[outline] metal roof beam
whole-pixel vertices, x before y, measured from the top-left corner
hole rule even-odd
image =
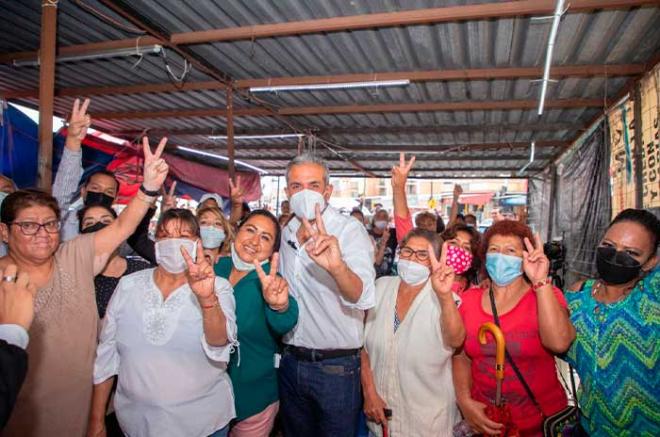
[[[375,127],[371,126],[346,128],[342,127],[329,127],[312,129],[311,133],[321,136],[348,135],[419,134],[454,133],[458,132],[519,131],[561,131],[565,130],[573,131],[581,128],[574,123],[519,123],[513,124],[502,123],[498,124],[467,124],[420,126],[387,126]],[[220,128],[152,129],[148,129],[149,134],[156,135],[181,136],[219,136],[226,135],[224,127]],[[235,130],[235,135],[274,135],[290,133],[281,129],[249,129]],[[105,129],[104,131],[115,136],[132,138],[143,133],[145,129],[133,129],[111,130]]]
[[[299,35],[383,28],[401,26],[424,25],[448,22],[475,20],[481,20],[552,14],[555,2],[551,0],[523,0],[521,1],[498,2],[400,11],[337,17],[278,23],[205,30],[172,34],[169,39],[170,43],[179,45],[248,40]],[[567,13],[583,13],[597,10],[626,9],[642,6],[660,6],[659,0],[573,0],[568,4]],[[75,45],[59,48],[59,54],[77,54],[90,53],[112,49],[135,47],[135,38]],[[6,63],[21,59],[37,58],[37,51],[7,53],[0,56],[0,63]],[[159,38],[145,37],[139,41],[144,45],[160,44]]]
[[[544,73],[542,67],[497,67],[491,68],[440,70],[384,72],[359,74],[343,74],[335,75],[261,78],[237,80],[232,83],[236,89],[246,89],[252,87],[366,82],[379,80],[409,80],[413,82],[436,81],[458,81],[504,79],[536,79]],[[199,81],[175,85],[171,83],[112,86],[95,86],[62,88],[56,90],[56,97],[157,93],[214,90],[224,90],[226,85],[217,81]],[[555,66],[552,70],[552,78],[605,76],[610,77],[637,75],[645,70],[645,64],[625,64],[595,65],[575,65]],[[32,98],[38,96],[38,89],[22,89],[1,93],[5,99],[20,98]]]
[[[431,162],[435,163],[450,162],[463,162],[484,161],[491,163],[505,161],[527,161],[529,158],[529,154],[521,154],[508,156],[488,157],[480,156],[476,158],[472,157],[461,157],[440,155],[436,157],[425,155],[418,157],[418,162],[422,162],[427,163]],[[243,161],[266,162],[289,162],[296,155],[294,150],[290,157],[277,157],[259,156],[238,154],[234,158]],[[397,159],[390,156],[367,157],[361,156],[357,156],[349,152],[340,151],[346,155],[359,162],[387,162],[393,165],[397,163]],[[324,155],[323,159],[328,163],[345,162],[340,158],[329,155]],[[549,159],[554,155],[546,153],[536,157],[538,161]],[[397,155],[400,152],[396,151]]]
[[[380,145],[359,145],[341,144],[333,148],[340,153],[360,153],[384,151],[394,153],[404,152],[409,153],[422,153],[435,152],[442,153],[478,150],[487,150],[516,149],[521,148],[528,149],[530,146],[530,142],[502,142],[498,143],[480,143],[458,144],[448,144],[444,145],[436,144],[420,146],[421,145],[398,145],[394,146]],[[236,145],[236,151],[239,152],[244,150],[283,151],[297,151],[297,144],[251,144],[249,145]],[[539,141],[534,142],[537,148],[545,148],[564,147],[569,143],[566,141]],[[226,150],[221,144],[211,143],[199,144],[188,145],[187,147],[194,148],[201,150]]]
[[[371,113],[414,112],[489,110],[502,110],[535,109],[538,103],[536,100],[502,100],[500,101],[474,101],[389,104],[327,106],[301,107],[286,107],[273,110],[258,107],[238,108],[234,109],[234,116],[262,116],[266,117],[279,116],[313,115],[332,114]],[[184,109],[153,111],[110,112],[98,112],[91,114],[96,120],[149,119],[185,117],[226,117],[227,113],[226,109],[211,108],[207,109]],[[560,108],[564,109],[592,107],[601,107],[605,103],[600,99],[562,99],[546,101],[546,107],[550,109]]]

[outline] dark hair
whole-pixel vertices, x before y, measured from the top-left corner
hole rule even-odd
[[[83,230],[82,226],[84,217],[87,211],[88,211],[92,208],[102,208],[109,212],[115,220],[117,218],[117,214],[115,210],[111,207],[105,205],[99,204],[89,205],[85,206],[77,212],[78,221],[79,221],[78,227],[80,232]]]
[[[46,192],[36,189],[22,189],[8,195],[3,201],[0,216],[0,221],[7,225],[11,224],[16,218],[16,217],[23,209],[34,206],[42,206],[50,208],[55,214],[58,220],[60,219],[60,209],[56,199]]]
[[[451,240],[457,237],[458,232],[464,232],[470,234],[470,246],[473,257],[472,267],[466,272],[466,276],[470,276],[471,273],[478,272],[481,265],[481,255],[480,251],[481,235],[477,230],[462,223],[457,223],[447,228],[441,235],[441,238],[445,241]]]
[[[644,227],[651,235],[654,243],[652,247],[657,251],[660,241],[660,220],[655,215],[648,211],[643,209],[634,209],[630,208],[622,211],[615,217],[608,227],[608,229],[615,224],[623,222],[634,222]]]
[[[435,252],[436,257],[439,257],[442,244],[442,241],[438,234],[424,229],[419,228],[415,228],[407,233],[403,238],[399,244],[400,249],[405,246],[411,238],[415,237],[419,237],[424,239],[428,241],[433,247]]]
[[[86,187],[91,181],[92,177],[98,175],[104,175],[113,178],[116,184],[116,188],[118,192],[119,191],[120,185],[120,183],[116,176],[113,172],[106,169],[100,169],[89,174],[85,179],[82,185]]]
[[[200,230],[198,221],[190,210],[181,208],[173,208],[167,210],[161,214],[157,224],[156,233],[157,235],[159,230],[164,228],[170,221],[177,220],[185,224],[189,225],[194,236],[200,237]]]
[[[357,214],[359,214],[362,218],[363,221],[364,219],[364,215],[360,209],[356,207],[351,210],[350,215]]]
[[[456,217],[457,220],[461,220],[463,221],[465,220],[465,216],[461,213],[458,213]]]
[[[464,216],[465,221],[466,220],[469,218],[470,218],[474,219],[475,223],[477,222],[477,218],[476,215],[469,213]]]
[[[446,226],[442,217],[441,216],[437,216],[436,228],[436,232],[439,234],[440,234],[445,230]]]
[[[271,212],[264,209],[258,209],[250,212],[239,224],[238,229],[239,231],[253,216],[261,216],[266,218],[270,220],[273,224],[275,228],[275,238],[273,248],[273,252],[278,252],[280,247],[281,234],[281,230],[280,225],[278,220]]]

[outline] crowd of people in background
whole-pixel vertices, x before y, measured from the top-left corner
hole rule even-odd
[[[195,211],[177,208],[174,183],[165,189],[169,166],[161,156],[168,139],[163,138],[155,149],[143,139],[143,183],[119,215],[113,208],[121,185],[113,173],[102,169],[83,177],[81,144],[90,125],[89,100],[74,102],[65,147],[51,194],[33,188],[18,188],[8,177],[0,178],[0,229],[3,243],[0,267],[0,427],[6,436],[213,436],[260,437],[280,433],[286,436],[395,436],[544,435],[544,423],[575,401],[556,364],[567,361],[580,379],[579,414],[570,436],[660,436],[660,269],[659,265],[660,221],[650,211],[626,209],[613,220],[595,250],[595,276],[561,290],[553,284],[541,237],[532,233],[524,218],[496,210],[492,224],[482,235],[475,214],[459,214],[460,185],[455,187],[448,221],[428,210],[412,216],[404,188],[416,158],[402,158],[392,167],[393,212],[376,205],[368,218],[360,207],[345,215],[329,204],[333,193],[328,167],[318,156],[302,153],[286,165],[286,196],[279,217],[264,209],[249,210],[239,179],[229,183],[231,214],[224,214],[224,199],[216,193],[204,194]],[[482,335],[484,325],[503,333],[506,362],[499,363],[500,339]],[[500,398],[505,400],[510,423],[489,413]],[[158,212],[157,225],[152,233],[149,224]]]

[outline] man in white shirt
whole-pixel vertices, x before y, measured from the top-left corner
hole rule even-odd
[[[360,350],[363,345],[364,315],[366,310],[374,306],[374,256],[373,247],[363,226],[351,217],[344,216],[327,204],[333,189],[329,182],[328,168],[323,161],[311,155],[303,154],[291,161],[287,167],[287,194],[295,217],[284,227],[280,252],[280,272],[288,282],[290,291],[299,303],[300,314],[297,326],[283,338],[285,345],[279,373],[280,399],[284,431],[286,436],[354,436],[361,408],[360,377]]]

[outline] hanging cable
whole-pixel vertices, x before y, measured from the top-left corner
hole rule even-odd
[[[188,75],[192,69],[192,65],[184,57],[184,63],[183,70],[180,76],[178,77],[175,75],[170,66],[169,61],[167,57],[167,52],[164,46],[161,52],[161,57],[163,61],[167,72],[169,76],[176,86],[182,86],[184,83]]]

